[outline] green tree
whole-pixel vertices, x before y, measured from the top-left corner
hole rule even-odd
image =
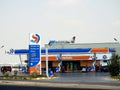
[[[119,75],[120,67],[120,63],[119,59],[120,59],[119,55],[115,54],[113,54],[111,60],[108,61],[108,68],[111,76],[115,76]]]

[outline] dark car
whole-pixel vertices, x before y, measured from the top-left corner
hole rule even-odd
[[[2,67],[1,68],[1,72],[5,72],[10,71],[11,72],[12,71],[12,67],[10,66],[4,66]]]
[[[108,66],[102,66],[101,68],[101,72],[108,72],[109,70],[108,71]]]

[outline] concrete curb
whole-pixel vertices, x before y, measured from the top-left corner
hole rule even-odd
[[[110,80],[119,81],[120,81],[120,79],[117,79],[109,77]]]
[[[50,79],[54,79],[56,77],[54,76],[46,77],[42,76],[44,77],[31,78],[28,77],[24,78],[25,77],[21,78],[13,77],[14,78],[4,77],[0,78],[2,80],[39,80]]]
[[[30,79],[33,80],[41,80],[50,79],[54,79],[56,77],[53,76],[49,77],[42,77]]]

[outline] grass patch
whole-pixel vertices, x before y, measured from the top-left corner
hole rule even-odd
[[[9,75],[9,72],[4,72],[2,76],[0,76],[0,79],[4,79],[15,80],[32,80],[36,78],[41,78],[42,77],[46,78],[46,75],[39,75],[34,71],[31,75],[25,76],[19,76],[17,73],[17,71],[14,71],[14,75]]]
[[[120,80],[120,75],[116,76],[111,76],[112,79],[115,79]]]
[[[28,76],[6,76],[8,77],[4,76],[0,76],[0,79],[8,79],[12,80],[10,79],[15,80],[13,79],[22,80],[26,80],[30,77]]]
[[[35,77],[31,75],[27,76],[18,76],[12,75],[14,76],[0,76],[0,79],[4,79],[13,80],[32,80],[34,78],[47,77],[44,75],[39,75],[35,76]]]

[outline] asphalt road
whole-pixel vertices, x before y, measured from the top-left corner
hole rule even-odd
[[[56,82],[58,83],[43,82],[39,81],[40,82],[32,81],[25,81],[27,80],[22,81],[18,81],[12,80],[14,81],[8,80],[0,80],[0,90],[25,90],[29,89],[30,90],[34,90],[38,89],[43,90],[49,89],[50,90],[64,90],[62,89],[71,90],[120,90],[120,86],[108,85],[103,85],[95,84],[97,85],[93,84],[86,84],[78,83],[80,84],[76,83],[60,83]]]
[[[12,85],[0,85],[0,90],[97,90],[95,89],[81,88],[68,88],[54,87],[46,87],[32,86],[18,86],[14,85],[16,86]],[[105,90],[103,89],[96,89],[99,90]],[[107,90],[107,89],[106,88],[106,90]]]

